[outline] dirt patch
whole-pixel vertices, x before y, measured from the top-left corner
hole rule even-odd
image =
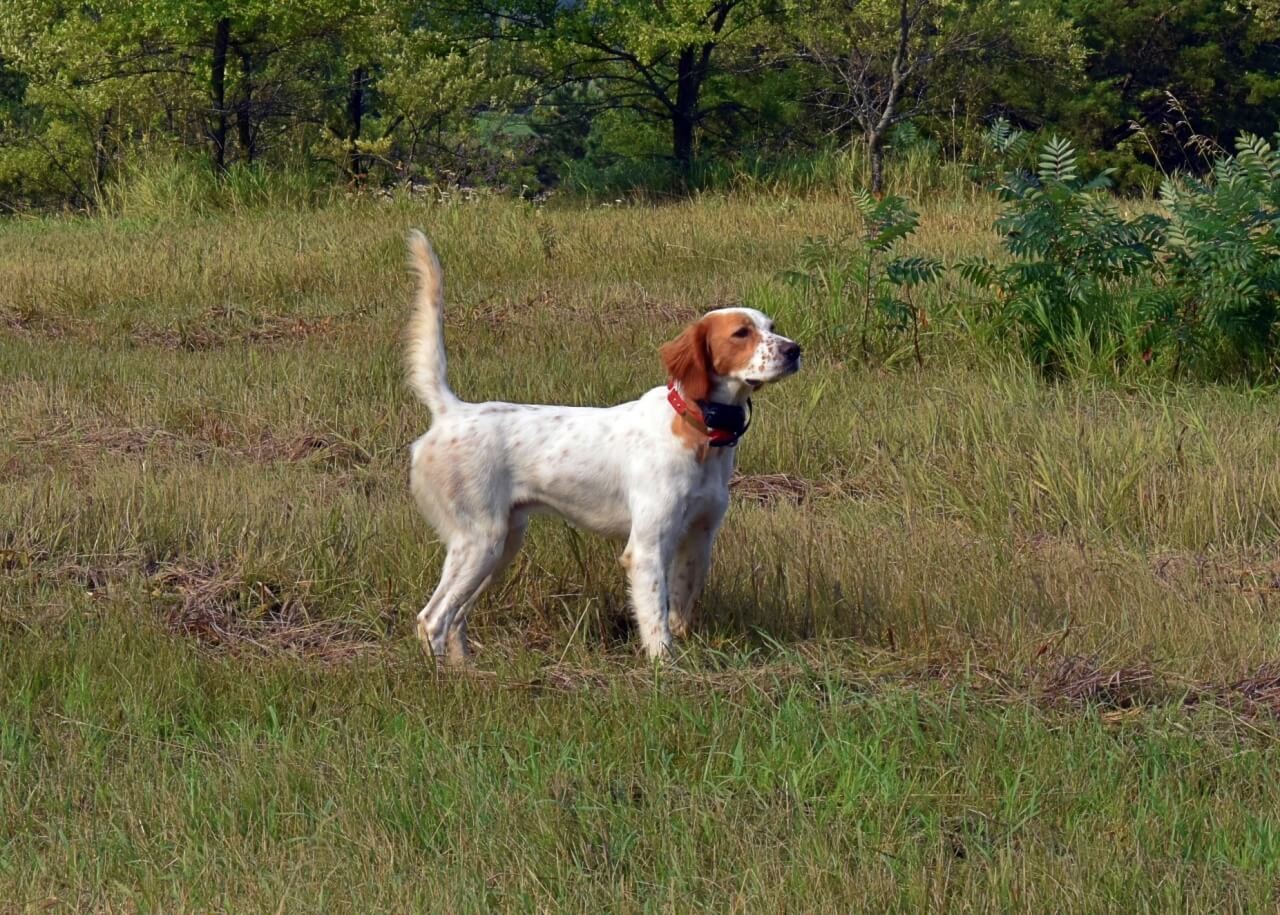
[[[48,339],[62,339],[83,329],[82,323],[65,318],[56,318],[32,309],[21,309],[10,306],[0,306],[0,328],[10,333],[23,336],[39,336]]]
[[[323,433],[303,433],[283,438],[265,434],[256,440],[243,453],[254,460],[266,462],[282,461],[287,462],[318,461],[330,466],[350,467],[370,463],[371,455],[356,443]]]
[[[762,474],[747,474],[735,473],[730,482],[730,492],[741,499],[764,505],[771,505],[781,503],[800,504],[812,497],[820,488],[819,484],[804,478],[784,473]]]
[[[102,453],[131,456],[166,454],[185,450],[199,459],[219,453],[262,463],[314,461],[325,466],[345,468],[369,463],[373,458],[363,447],[334,433],[308,431],[286,434],[263,431],[253,435],[231,427],[214,418],[205,422],[199,430],[191,433],[177,433],[160,428],[103,422],[87,425],[62,422],[34,434],[14,438],[15,445],[33,447],[56,445],[62,449],[80,449]]]
[[[176,442],[177,436],[160,428],[153,428],[103,425],[85,431],[78,441],[84,445],[98,450],[120,454],[140,454],[156,446],[163,448]]]
[[[229,425],[216,416],[211,416],[204,421],[198,431],[191,436],[192,445],[200,455],[216,451],[259,462],[294,462],[315,461],[329,466],[346,467],[368,464],[373,458],[361,445],[332,432],[306,431],[284,434],[265,429],[252,434]]]
[[[114,454],[140,454],[157,445],[162,447],[176,443],[180,437],[165,430],[154,427],[141,427],[105,422],[100,422],[89,425],[78,425],[68,422],[59,422],[37,432],[15,437],[14,443],[21,446],[56,445],[60,447],[81,447]]]
[[[291,587],[244,577],[217,564],[196,565],[171,563],[159,567],[149,579],[154,594],[170,603],[163,616],[167,627],[176,633],[194,639],[204,647],[236,653],[286,654],[327,661],[340,661],[374,650],[379,645],[348,626],[333,620],[311,620],[306,605],[310,582],[297,582]]]
[[[139,567],[140,559],[136,556],[120,554],[84,554],[62,557],[55,556],[44,550],[27,550],[15,548],[0,549],[0,573],[15,575],[30,574],[38,580],[73,582],[93,592],[103,589],[113,580],[126,576]]]
[[[1228,695],[1241,698],[1253,709],[1266,711],[1280,718],[1280,664],[1273,663],[1259,667],[1253,674],[1229,684]]]
[[[1096,658],[1078,655],[1056,657],[1041,665],[1032,675],[1041,698],[1051,704],[1085,705],[1113,709],[1127,709],[1154,703],[1161,698],[1155,673],[1146,665],[1108,668],[1101,665]]]
[[[329,338],[338,334],[349,324],[333,316],[312,317],[276,314],[257,314],[239,309],[207,309],[194,317],[177,320],[166,325],[135,328],[127,336],[134,345],[186,351],[212,350],[235,344],[252,344],[266,346],[291,343],[314,338]],[[56,340],[71,338],[94,342],[115,343],[118,337],[107,338],[105,329],[89,321],[45,314],[35,310],[23,310],[0,305],[0,329],[24,336]]]
[[[385,634],[341,620],[312,618],[308,605],[314,582],[302,580],[286,584],[249,576],[231,564],[216,562],[154,561],[135,554],[89,554],[60,557],[42,550],[0,549],[0,575],[29,576],[38,581],[70,583],[85,589],[92,595],[100,591],[110,596],[113,588],[142,580],[149,595],[159,604],[161,621],[170,632],[193,640],[203,648],[240,655],[287,655],[329,662],[360,656],[386,647]],[[384,622],[389,632],[394,614],[387,612]]]
[[[1280,593],[1280,558],[1273,552],[1258,551],[1231,555],[1187,553],[1166,553],[1156,557],[1150,565],[1157,581],[1173,586],[1186,586],[1224,590],[1230,589],[1245,594],[1265,596]]]
[[[1207,702],[1229,708],[1250,717],[1264,715],[1280,719],[1280,663],[1272,662],[1260,666],[1247,676],[1225,684],[1196,684],[1189,692],[1187,700],[1188,707]]]

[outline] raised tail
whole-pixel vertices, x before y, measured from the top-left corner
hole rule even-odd
[[[427,238],[419,230],[412,230],[407,237],[410,267],[418,276],[418,287],[412,315],[408,324],[406,362],[408,384],[420,400],[435,414],[441,414],[460,402],[446,381],[446,360],[443,335],[443,279],[440,264]]]

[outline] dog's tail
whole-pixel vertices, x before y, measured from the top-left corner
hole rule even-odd
[[[417,294],[407,331],[406,363],[408,384],[420,400],[435,414],[441,414],[460,402],[446,381],[446,359],[443,335],[443,279],[440,264],[426,236],[418,230],[412,230],[407,237],[410,267],[418,276]]]

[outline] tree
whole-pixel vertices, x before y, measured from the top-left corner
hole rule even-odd
[[[872,191],[879,193],[883,185],[883,152],[886,138],[895,124],[935,111],[936,89],[948,72],[982,62],[984,77],[1003,60],[1034,55],[1051,63],[1054,70],[1071,70],[1077,45],[1067,20],[1046,15],[1037,3],[1009,4],[992,0],[815,0],[804,15],[795,17],[799,57],[818,71],[813,94],[817,106],[826,113],[831,132],[844,136],[855,130],[865,145],[870,162]]]
[[[241,163],[251,163],[268,151],[264,127],[272,120],[315,131],[334,102],[327,80],[338,83],[343,102],[351,80],[350,72],[333,73],[332,61],[363,63],[362,52],[368,3],[360,0],[296,0],[285,5],[267,0],[96,0],[91,4],[68,5],[57,0],[8,0],[0,14],[0,52],[24,78],[25,144],[43,147],[65,181],[62,190],[87,205],[107,176],[117,153],[135,154],[148,148],[185,151],[202,144],[215,170],[225,172],[234,154]]]
[[[583,0],[518,0],[514,3],[490,3],[484,9],[488,35],[494,40],[530,44],[533,51],[524,57],[525,71],[540,84],[543,100],[554,105],[588,108],[595,112],[610,109],[626,109],[668,126],[671,157],[681,177],[687,179],[694,164],[698,128],[721,109],[719,105],[706,105],[705,89],[717,72],[717,59],[724,45],[741,41],[767,14],[778,14],[782,5],[764,0]],[[562,91],[575,88],[586,90],[576,93]]]
[[[1089,53],[1083,88],[1046,112],[1084,145],[1108,150],[1127,145],[1126,155],[1147,156],[1147,161],[1169,173],[1176,169],[1201,169],[1209,164],[1205,152],[1224,151],[1241,131],[1267,136],[1280,118],[1280,5],[1273,0],[1230,2],[1223,0],[1184,0],[1175,4],[1159,0],[1101,3],[1096,0],[1063,0],[1063,10],[1077,22]],[[1128,141],[1138,127],[1146,139],[1135,144]]]

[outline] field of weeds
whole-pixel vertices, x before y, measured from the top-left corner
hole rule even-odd
[[[950,280],[931,291],[921,359],[862,360],[835,345],[810,347],[802,374],[760,396],[695,632],[669,666],[650,668],[629,632],[617,546],[538,521],[512,574],[475,611],[476,671],[437,672],[412,637],[412,616],[432,591],[442,554],[407,494],[407,447],[428,421],[401,381],[399,338],[410,293],[402,237],[418,225],[435,239],[446,269],[451,383],[464,398],[588,404],[618,403],[663,380],[655,349],[702,309],[740,301],[794,316],[792,293],[778,279],[806,237],[853,227],[846,199],[718,196],[655,207],[396,202],[170,221],[48,220],[0,225],[0,911],[440,911],[1261,910],[1277,903],[1280,676],[1280,406],[1269,393],[1202,386],[1129,387],[1047,382],[978,333]],[[926,201],[916,243],[937,258],[996,253],[992,200],[976,193]]]

